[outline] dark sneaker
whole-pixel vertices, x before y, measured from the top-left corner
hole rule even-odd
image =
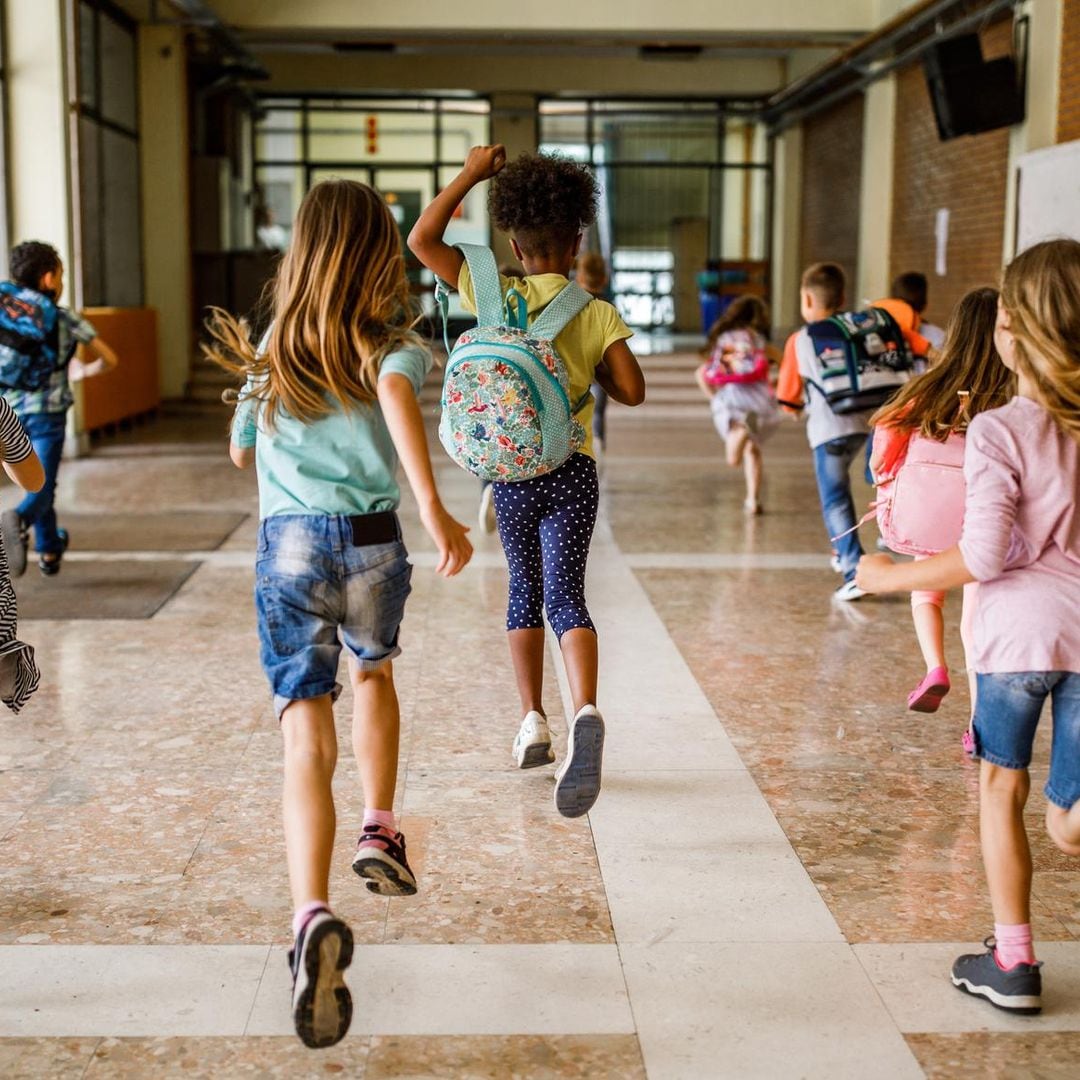
[[[603,749],[605,734],[604,721],[595,706],[582,707],[571,723],[567,738],[567,756],[557,771],[554,797],[556,809],[563,816],[572,818],[584,815],[592,808],[600,792]]]
[[[963,992],[984,998],[999,1009],[1023,1015],[1038,1015],[1041,1011],[1041,963],[1029,964],[1021,963],[1008,970],[1002,970],[995,957],[994,940],[991,936],[984,943],[988,949],[987,953],[962,955],[955,962],[952,969],[952,984]]]
[[[10,576],[19,577],[25,573],[27,562],[27,529],[21,517],[16,510],[12,509],[0,514],[0,531],[8,561]]]
[[[364,826],[352,864],[354,871],[365,880],[368,890],[379,895],[390,896],[414,895],[417,891],[416,880],[408,864],[405,849],[405,838],[401,832],[391,833],[389,829],[373,824]]]
[[[320,1048],[334,1045],[346,1035],[352,1018],[352,1002],[350,992],[344,981],[343,973],[351,962],[353,951],[353,937],[349,927],[326,909],[315,913],[302,928],[289,955],[289,961],[293,976],[292,1007],[295,1031],[307,1047]]]
[[[62,557],[69,544],[69,535],[65,529],[58,529],[58,535],[62,545],[59,551],[55,553],[43,554],[39,556],[38,565],[40,572],[46,576],[55,576],[60,572]]]

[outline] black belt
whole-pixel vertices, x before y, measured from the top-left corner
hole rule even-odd
[[[366,546],[396,542],[402,539],[400,524],[395,511],[383,511],[364,515],[355,515],[348,518],[352,531],[352,541],[355,546]]]

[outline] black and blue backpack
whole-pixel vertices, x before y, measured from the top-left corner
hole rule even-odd
[[[52,374],[71,357],[58,358],[58,308],[54,301],[39,291],[8,281],[0,282],[0,388],[28,391],[37,391],[46,387]]]

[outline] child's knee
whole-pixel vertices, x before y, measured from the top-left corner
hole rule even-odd
[[[364,685],[373,686],[392,684],[393,680],[393,665],[391,661],[387,661],[374,669],[365,669],[354,662],[350,664],[350,677],[354,689]]]
[[[1027,770],[1007,768],[983,760],[980,773],[980,785],[984,797],[993,801],[1025,801],[1030,789],[1030,778]]]
[[[1048,835],[1052,841],[1063,853],[1075,857],[1080,857],[1080,836],[1073,837],[1068,828],[1069,812],[1061,807],[1051,803],[1047,805],[1046,826]]]

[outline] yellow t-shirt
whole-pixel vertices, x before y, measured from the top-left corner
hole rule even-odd
[[[556,338],[554,343],[559,355],[565,364],[570,381],[570,401],[577,402],[588,392],[594,379],[595,369],[609,346],[617,341],[630,338],[633,334],[610,303],[595,298]],[[515,289],[525,297],[530,324],[568,283],[568,279],[560,274],[543,274],[520,278],[499,276],[503,295],[510,289]],[[463,308],[475,314],[475,295],[468,265],[463,263],[459,277],[458,287]],[[593,458],[592,420],[594,403],[590,395],[588,402],[576,417],[586,431],[586,440],[581,451]]]

